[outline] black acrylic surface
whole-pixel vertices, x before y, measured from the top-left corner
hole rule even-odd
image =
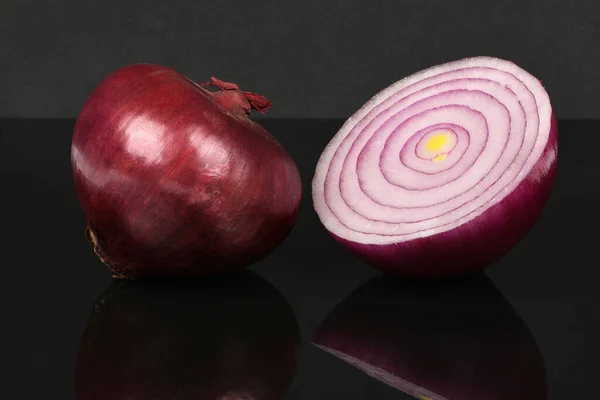
[[[0,387],[0,397],[10,399],[60,398],[74,399],[75,360],[79,343],[95,301],[111,283],[111,275],[93,253],[84,235],[85,221],[74,191],[70,166],[70,143],[74,120],[0,120],[0,232],[0,263],[2,270],[1,330],[3,383]],[[486,274],[530,331],[543,357],[550,399],[596,398],[600,329],[600,292],[598,288],[600,208],[598,204],[600,191],[600,121],[582,121],[559,122],[559,171],[553,194],[540,221],[525,239],[507,255],[486,269]],[[342,121],[262,120],[262,124],[286,146],[296,161],[304,181],[304,197],[299,219],[291,235],[275,252],[250,268],[275,286],[291,306],[300,327],[301,339],[300,360],[286,399],[408,399],[411,398],[309,343],[320,324],[333,309],[357,288],[381,274],[352,257],[329,237],[312,209],[310,187],[313,171],[321,151],[341,125]]]

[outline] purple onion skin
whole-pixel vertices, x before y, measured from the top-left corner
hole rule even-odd
[[[299,353],[300,333],[293,311],[281,294],[269,282],[249,271],[244,271],[234,276],[207,277],[202,280],[186,279],[173,279],[134,281],[120,280],[113,283],[97,301],[80,343],[76,362],[75,389],[77,400],[146,400],[151,399],[192,400],[251,399],[282,400],[296,371]]]
[[[420,282],[385,276],[371,280],[351,294],[330,313],[318,328],[311,342],[327,351],[336,351],[351,357],[353,365],[369,369],[368,373],[387,384],[415,396],[421,395],[436,400],[441,396],[448,400],[545,400],[547,396],[547,383],[544,362],[535,340],[522,320],[489,279],[480,273],[459,280]]]
[[[301,181],[296,165],[286,150],[262,127],[248,118],[251,106],[247,96],[262,97],[237,90],[208,91],[170,68],[148,64],[137,64],[124,67],[109,75],[92,93],[78,117],[72,141],[72,164],[76,190],[88,224],[88,236],[97,255],[117,276],[134,279],[156,276],[200,276],[242,269],[269,254],[285,239],[295,223],[301,199]]]
[[[354,255],[376,268],[386,273],[414,279],[442,279],[471,274],[481,270],[507,253],[526,236],[539,219],[552,191],[556,174],[558,158],[558,134],[556,118],[553,113],[550,134],[544,151],[526,178],[504,199],[474,219],[454,229],[431,236],[404,242],[385,245],[362,244],[341,238],[331,232],[334,238]]]

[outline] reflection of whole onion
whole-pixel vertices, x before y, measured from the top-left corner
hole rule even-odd
[[[195,399],[218,400],[229,399],[248,400],[253,399],[278,400],[283,399],[295,372],[298,359],[299,331],[293,311],[284,298],[271,284],[250,271],[245,271],[236,276],[207,279],[203,281],[119,281],[108,289],[98,300],[80,344],[76,369],[76,395],[78,400],[142,400],[157,399],[182,400]]]
[[[550,194],[554,180],[558,150],[556,123],[547,94],[538,80],[513,63],[495,58],[478,57],[436,66],[399,81],[376,95],[346,122],[321,155],[313,181],[313,198],[315,209],[324,225],[336,239],[365,261],[384,271],[415,277],[441,277],[463,274],[480,269],[508,251],[527,233],[537,220]]]
[[[527,327],[492,282],[481,274],[456,282],[404,282],[388,277],[377,278],[365,284],[350,295],[330,313],[318,329],[313,339],[314,344],[387,384],[421,399],[440,400],[546,400],[547,386],[544,362],[534,339]]]

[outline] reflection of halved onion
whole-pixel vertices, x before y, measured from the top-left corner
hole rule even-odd
[[[361,286],[335,307],[320,325],[312,340],[313,344],[386,384],[422,400],[547,400],[547,380],[543,357],[534,338],[526,325],[502,294],[484,274],[480,273],[469,279],[447,282],[412,282],[385,277],[378,277]]]
[[[358,256],[381,270],[416,277],[440,277],[463,274],[480,269],[508,251],[529,231],[541,213],[553,186],[558,152],[556,123],[547,93],[537,79],[513,63],[495,58],[477,57],[436,66],[403,79],[380,92],[348,119],[321,155],[313,181],[313,204],[322,222],[335,238]]]

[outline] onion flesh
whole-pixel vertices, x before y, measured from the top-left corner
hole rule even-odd
[[[435,66],[398,81],[375,96],[347,120],[323,152],[316,168],[312,188],[314,207],[326,229],[341,243],[360,258],[383,271],[417,278],[446,277],[465,274],[481,269],[507,252],[526,235],[538,219],[551,192],[555,175],[558,152],[557,126],[548,96],[540,81],[512,62],[490,57],[476,57]]]

